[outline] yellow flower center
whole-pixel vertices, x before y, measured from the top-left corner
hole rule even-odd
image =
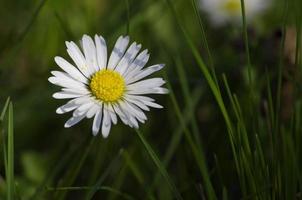
[[[233,15],[240,14],[241,10],[241,4],[240,0],[228,0],[228,1],[224,3],[223,8],[225,10],[231,14]]]
[[[90,83],[90,87],[91,91],[96,98],[106,103],[110,103],[118,101],[123,96],[125,89],[125,82],[123,77],[118,73],[112,70],[108,70],[104,69],[97,72],[92,76]]]

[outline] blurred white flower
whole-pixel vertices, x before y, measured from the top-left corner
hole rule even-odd
[[[74,42],[66,42],[67,50],[75,65],[71,64],[61,57],[55,57],[55,61],[60,68],[65,71],[51,71],[53,76],[48,79],[53,84],[63,87],[61,91],[54,94],[53,97],[57,99],[72,99],[55,111],[59,114],[61,114],[73,111],[73,115],[65,124],[66,129],[76,124],[84,118],[94,118],[92,128],[93,135],[97,135],[100,129],[102,133],[103,137],[108,137],[112,123],[116,125],[118,116],[123,123],[131,127],[138,128],[138,122],[144,123],[147,118],[143,111],[149,111],[149,107],[162,108],[162,106],[155,103],[153,99],[143,95],[150,94],[164,94],[168,92],[167,88],[160,87],[166,82],[161,78],[153,78],[140,80],[163,68],[164,64],[159,64],[144,68],[149,58],[148,50],[144,50],[140,54],[141,44],[133,43],[127,48],[129,41],[129,37],[120,36],[116,42],[108,62],[107,61],[107,48],[106,43],[102,36],[95,35],[94,42],[91,37],[84,35],[81,41],[83,52],[80,49]]]
[[[210,19],[213,24],[218,26],[226,23],[241,24],[242,19],[241,6],[241,1],[239,0],[200,0],[200,7],[204,12],[208,14]],[[267,9],[271,2],[271,0],[244,0],[245,6],[245,12],[246,18],[248,22],[250,21],[261,13]]]

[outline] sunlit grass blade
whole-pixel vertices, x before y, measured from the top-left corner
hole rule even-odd
[[[217,86],[204,62],[197,49],[193,42],[185,30],[181,25],[179,19],[173,6],[173,5],[170,0],[166,0],[171,11],[173,15],[176,20],[178,25],[185,37],[186,41],[189,46],[192,53],[196,61],[206,80],[209,85],[216,100],[222,113],[226,123],[227,127],[231,132],[232,130],[232,124],[230,119],[226,108],[225,107],[220,91]]]
[[[165,168],[161,161],[160,161],[158,157],[152,148],[149,144],[145,139],[144,137],[139,130],[135,129],[137,134],[139,138],[146,150],[149,155],[163,177],[168,184],[168,185],[175,196],[176,199],[181,200],[182,198],[176,187],[174,183],[168,174],[168,173]]]
[[[3,121],[9,105],[10,99],[10,97],[8,97],[5,103],[1,112],[0,119],[0,145],[2,142],[4,157],[4,162],[5,172],[7,172],[7,152],[6,137],[3,130],[4,129],[3,125]]]
[[[8,122],[8,131],[7,140],[8,138],[7,146],[8,150],[7,151],[7,175],[6,179],[7,185],[7,199],[9,200],[13,200],[14,198],[15,190],[14,171],[14,129],[13,118],[14,120],[13,113],[13,105],[10,101],[9,105]]]
[[[1,112],[0,121],[0,144],[2,143],[3,150],[4,166],[5,176],[8,177],[8,170],[7,153],[7,137],[4,131],[3,122],[3,121],[5,117],[9,106],[10,100],[10,98],[8,97],[4,106]]]
[[[203,74],[207,82],[210,87],[213,94],[222,114],[224,118],[227,127],[227,131],[229,135],[230,140],[233,153],[235,159],[235,163],[238,163],[238,160],[236,156],[235,145],[233,140],[234,136],[233,126],[226,108],[219,89],[215,82],[211,76],[208,69],[204,63],[196,47],[191,39],[183,27],[180,22],[179,17],[176,12],[171,1],[170,0],[166,0],[167,3],[178,25],[181,30],[190,49],[194,57],[197,62],[198,66]]]
[[[0,123],[2,123],[4,119],[4,117],[6,113],[7,109],[9,105],[10,99],[10,97],[8,97],[3,108],[1,112],[0,121]]]

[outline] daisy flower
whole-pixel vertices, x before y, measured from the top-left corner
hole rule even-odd
[[[139,122],[144,123],[147,118],[143,111],[149,111],[149,107],[158,108],[162,108],[162,106],[154,102],[154,99],[144,96],[148,94],[164,94],[169,91],[161,86],[166,82],[161,78],[151,78],[143,80],[142,79],[163,68],[165,64],[157,64],[144,68],[149,58],[149,54],[147,50],[140,51],[142,45],[134,42],[127,48],[129,41],[129,37],[120,36],[116,42],[107,63],[107,48],[105,40],[102,36],[95,35],[94,40],[90,37],[84,34],[81,41],[82,50],[73,42],[66,42],[67,52],[75,64],[72,64],[61,57],[55,57],[55,63],[64,71],[51,71],[52,76],[48,79],[51,83],[62,87],[61,91],[53,94],[54,99],[71,99],[67,103],[56,110],[56,113],[61,114],[73,111],[72,116],[64,125],[67,128],[76,124],[85,118],[93,118],[92,133],[96,136],[101,128],[102,136],[106,138],[109,134],[112,124],[117,124],[118,118],[125,124],[131,127],[138,128]]]
[[[226,23],[230,23],[241,24],[242,17],[241,6],[241,0],[200,0],[200,8],[209,15],[211,22],[215,25],[222,25]],[[244,0],[245,8],[245,12],[246,18],[248,22],[268,8],[270,4],[271,0]]]

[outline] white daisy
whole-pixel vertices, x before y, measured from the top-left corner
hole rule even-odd
[[[242,19],[241,6],[241,0],[200,0],[200,8],[209,15],[210,18],[214,25],[222,25],[226,23],[230,23],[241,24]],[[244,0],[245,6],[245,12],[246,18],[248,22],[268,8],[271,2],[271,0]]]
[[[143,96],[147,94],[164,94],[169,91],[161,86],[166,82],[161,78],[150,78],[142,81],[142,79],[163,68],[165,64],[157,64],[144,68],[149,58],[149,54],[147,50],[140,52],[141,44],[133,43],[127,48],[129,41],[129,37],[120,36],[116,42],[112,52],[107,63],[107,48],[105,40],[102,36],[95,35],[94,42],[91,37],[84,35],[81,41],[80,40],[83,51],[73,42],[66,42],[67,52],[74,62],[75,66],[61,57],[55,57],[55,62],[65,72],[59,71],[51,71],[53,76],[48,79],[53,84],[63,87],[61,91],[52,95],[57,99],[72,99],[56,110],[56,113],[61,114],[73,111],[73,115],[65,124],[66,128],[73,126],[85,118],[94,118],[92,128],[93,135],[97,135],[100,129],[105,139],[109,134],[112,123],[116,124],[119,117],[123,123],[131,127],[138,128],[139,122],[144,123],[147,118],[143,111],[149,111],[149,107],[158,108],[162,108],[162,106],[154,102],[153,98]]]

